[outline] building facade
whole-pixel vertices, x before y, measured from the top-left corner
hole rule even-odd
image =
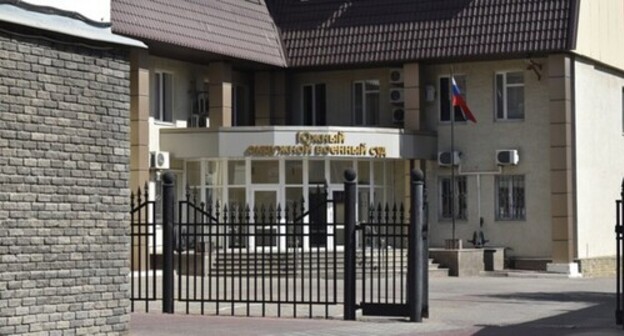
[[[499,1],[449,1],[405,3],[401,1],[315,2],[277,0],[206,3],[205,14],[197,15],[197,5],[183,1],[175,6],[175,15],[164,2],[112,0],[112,19],[114,32],[143,40],[150,48],[132,57],[131,178],[134,188],[149,180],[152,197],[157,197],[160,168],[176,171],[180,197],[186,184],[202,201],[236,206],[287,205],[300,199],[314,204],[318,186],[326,187],[331,197],[341,198],[343,169],[350,167],[358,172],[359,221],[364,221],[368,205],[407,200],[408,172],[416,166],[426,170],[431,244],[439,247],[453,235],[467,242],[481,226],[491,245],[504,247],[517,267],[534,267],[576,275],[579,263],[586,274],[613,256],[612,210],[622,172],[617,163],[621,146],[623,60],[618,56],[624,17],[606,13],[623,13],[621,1],[556,0],[526,3]],[[477,119],[477,124],[464,121],[451,105],[449,95],[452,75]],[[451,127],[458,159],[454,167],[440,159],[451,152]]]

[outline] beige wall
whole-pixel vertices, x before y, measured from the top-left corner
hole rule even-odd
[[[174,99],[173,122],[171,123],[156,121],[151,116],[149,119],[149,151],[155,151],[160,150],[159,142],[160,130],[164,128],[186,127],[188,118],[192,111],[194,98],[193,91],[204,91],[209,88],[222,83],[215,83],[214,77],[211,82],[211,72],[209,66],[196,64],[160,57],[150,56],[148,68],[150,73],[150,79],[153,79],[155,71],[161,71],[168,72],[173,74],[174,87]],[[245,85],[249,90],[253,89],[253,76],[248,73],[232,70],[231,75],[231,80],[233,84]],[[150,105],[153,104],[155,85],[153,80],[150,80],[150,88],[149,93]],[[231,104],[231,94],[227,93],[222,96],[230,99],[223,103],[229,107]],[[231,85],[227,85],[227,88],[231,89]]]
[[[576,122],[575,127],[577,152],[576,153],[577,184],[578,240],[578,249],[577,254],[579,258],[586,258],[615,255],[615,236],[613,228],[615,223],[615,199],[619,198],[621,181],[624,174],[624,156],[622,155],[624,146],[622,91],[624,84],[624,74],[605,71],[585,62],[577,61],[575,65]]]
[[[468,221],[457,221],[456,237],[464,239],[465,246],[471,246],[466,242],[478,228],[479,223],[477,201],[477,172],[485,172],[481,177],[481,214],[484,219],[484,232],[491,245],[511,248],[508,255],[526,257],[551,257],[550,181],[549,122],[549,91],[547,61],[543,59],[534,59],[543,65],[541,81],[532,71],[527,71],[525,60],[454,64],[454,73],[466,76],[466,100],[479,123],[457,124],[455,128],[455,148],[463,153],[461,170],[472,174],[467,176],[468,192]],[[502,169],[504,174],[525,175],[526,205],[526,221],[496,221],[494,209],[495,195],[495,175],[491,174],[498,171],[495,161],[496,149],[518,149],[521,162],[516,166],[508,166]],[[495,71],[519,70],[524,71],[525,89],[525,119],[521,121],[494,121],[494,79]],[[433,85],[437,88],[435,101],[422,103],[426,129],[438,130],[438,151],[450,151],[450,125],[439,123],[439,77],[450,73],[450,65],[427,66],[423,69],[421,86]],[[451,237],[451,221],[438,221],[438,180],[440,176],[450,176],[450,169],[438,167],[436,162],[429,162],[428,167],[427,185],[431,212],[430,217],[431,242],[433,246],[443,246],[444,240]]]
[[[348,126],[353,125],[352,108],[352,90],[353,82],[362,80],[377,79],[380,81],[380,115],[378,116],[379,126],[393,126],[391,110],[393,106],[389,101],[389,93],[390,87],[389,80],[390,68],[375,68],[373,69],[362,69],[318,72],[302,73],[297,73],[292,75],[290,83],[290,91],[291,97],[289,110],[292,115],[295,124],[300,124],[302,119],[302,87],[306,84],[311,84],[324,83],[326,86],[327,120],[328,125],[337,126]]]
[[[621,69],[624,69],[624,43],[622,43],[622,36],[624,36],[624,1],[620,0],[580,0],[580,8],[577,45],[576,53],[580,54]]]

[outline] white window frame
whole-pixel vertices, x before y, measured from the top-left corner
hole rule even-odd
[[[496,221],[526,221],[526,175],[497,175],[495,179],[495,217]],[[523,191],[522,208],[519,214],[511,215],[513,213],[510,209],[514,209],[516,200],[514,197],[514,185],[517,179],[521,179]],[[500,201],[500,189],[501,183],[507,184],[507,191],[508,193],[507,198],[509,203],[504,211],[510,214],[504,217],[501,213],[501,208],[499,207]],[[501,179],[507,179],[504,181]]]
[[[467,209],[468,211],[468,204],[467,200],[468,196],[468,185],[466,176],[455,176],[455,182],[454,191],[455,195],[454,199],[455,203],[455,207],[454,210],[456,214],[455,219],[462,221],[468,221]],[[439,176],[438,186],[439,194],[438,192],[439,209],[438,214],[439,220],[443,221],[452,220],[452,215],[450,216],[444,214],[444,200],[445,198],[443,184],[445,180],[451,180],[451,176]],[[463,212],[460,208],[461,203],[462,205],[460,190],[459,186],[462,178],[465,188],[463,196],[464,198],[463,203],[464,207]]]
[[[352,82],[352,97],[353,125],[358,126],[374,126],[374,123],[378,121],[375,120],[371,121],[366,120],[367,114],[368,114],[366,109],[367,103],[367,94],[377,93],[379,96],[380,105],[377,112],[379,114],[381,106],[381,93],[380,95],[381,87],[381,82],[377,79],[368,79],[366,80],[360,80]],[[355,105],[356,99],[355,94],[355,86],[360,83],[362,86],[362,121],[361,125],[356,122],[357,118],[356,117]],[[370,81],[376,81],[379,88],[378,90],[366,90],[366,82]],[[377,119],[380,116],[376,116]]]
[[[153,100],[156,103],[153,109],[159,109],[150,115],[158,122],[170,124],[174,122],[174,106],[175,94],[174,96],[175,88],[175,77],[173,73],[169,71],[159,70],[155,70],[153,79],[159,83],[154,83],[154,90],[160,89],[161,91],[159,95],[160,101]],[[165,89],[163,85],[163,75],[169,75],[171,80],[170,89],[171,100],[170,104],[171,112],[171,120],[164,120],[165,114],[164,103]],[[156,97],[153,99],[157,99]]]
[[[523,101],[523,113],[522,118],[509,118],[508,113],[508,89],[515,87],[523,87],[523,93],[525,93],[525,80],[524,71],[520,70],[510,70],[508,71],[500,71],[495,73],[494,80],[494,114],[495,120],[500,121],[521,121],[525,119],[526,110],[524,108],[525,106]],[[503,75],[503,98],[502,107],[503,109],[501,118],[498,117],[499,113],[498,108],[497,85],[497,79],[499,75]],[[523,84],[509,84],[507,79],[508,75],[513,73],[521,73],[523,78]]]

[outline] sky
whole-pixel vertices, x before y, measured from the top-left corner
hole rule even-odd
[[[37,5],[48,6],[80,13],[84,16],[95,21],[99,21],[110,22],[110,0],[24,0],[22,1]]]

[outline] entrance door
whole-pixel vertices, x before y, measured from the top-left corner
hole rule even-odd
[[[309,208],[309,244],[310,248],[325,248],[327,245],[327,229],[328,225],[327,216],[328,213],[326,195],[324,191],[319,188],[315,188],[309,190],[309,198],[308,202]]]
[[[257,221],[253,224],[255,248],[276,248],[279,241],[278,237],[281,229],[280,223],[275,223],[276,218],[275,213],[279,197],[277,188],[267,187],[263,188],[254,188],[252,195],[253,208],[257,211],[254,215]]]

